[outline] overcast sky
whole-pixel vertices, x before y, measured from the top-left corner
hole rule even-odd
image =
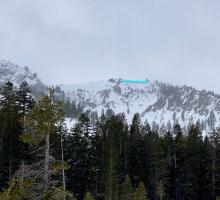
[[[141,79],[146,78],[159,80],[171,83],[191,85],[200,89],[209,89],[220,92],[220,0],[214,0],[89,0],[0,0],[0,58],[9,60],[22,66],[29,66],[33,72],[37,72],[44,82],[51,84],[59,83],[72,84],[90,81],[107,79],[111,77],[120,78]]]

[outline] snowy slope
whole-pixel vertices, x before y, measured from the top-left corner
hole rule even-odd
[[[58,87],[56,91],[58,97],[64,99],[68,98],[84,106],[84,110],[97,111],[100,115],[103,109],[105,111],[110,108],[116,113],[125,113],[129,123],[131,122],[134,113],[140,113],[142,121],[148,120],[154,129],[169,129],[174,124],[178,122],[181,126],[185,127],[192,122],[200,121],[202,130],[211,130],[215,127],[220,127],[220,95],[207,91],[200,91],[188,86],[175,86],[155,81],[151,81],[147,84],[124,83],[120,83],[120,79],[109,79],[111,80],[106,80],[76,85],[63,85],[61,89],[65,90],[65,93]],[[7,81],[11,81],[17,86],[23,81],[27,81],[30,85],[32,90],[32,94],[36,97],[45,91],[47,86],[38,78],[36,73],[32,73],[27,67],[21,67],[8,61],[2,60],[4,61],[0,61],[0,85]],[[70,119],[66,119],[67,126],[75,123]]]
[[[28,82],[35,96],[36,96],[45,91],[46,87],[37,76],[37,74],[30,71],[28,67],[21,67],[9,61],[5,60],[0,60],[0,85],[7,81],[13,82],[12,83],[16,86],[18,86],[24,81]]]
[[[199,91],[191,87],[183,86],[174,86],[156,81],[152,81],[147,84],[120,83],[120,79],[112,79],[105,81],[91,82],[78,85],[66,86],[62,86],[68,97],[74,101],[83,105],[85,109],[89,109],[92,111],[97,111],[100,115],[102,111],[111,108],[116,113],[124,112],[129,122],[131,122],[134,113],[140,113],[143,121],[147,120],[150,122],[154,129],[162,128],[169,129],[169,127],[178,122],[181,126],[185,127],[190,123],[200,121],[202,129],[207,130],[212,129],[217,126],[220,126],[220,96],[213,93],[214,92]]]

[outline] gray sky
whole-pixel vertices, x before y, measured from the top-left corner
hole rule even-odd
[[[71,84],[84,82],[92,80],[101,80],[116,77],[138,79],[146,78],[159,80],[171,83],[191,85],[201,89],[209,89],[220,92],[220,0],[214,0],[91,0],[0,0],[0,58],[9,60],[22,66],[29,66],[35,72],[47,83],[51,84],[60,83]]]

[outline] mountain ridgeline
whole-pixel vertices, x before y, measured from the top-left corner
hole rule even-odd
[[[4,61],[1,65],[1,81],[3,85],[0,91],[0,200],[7,200],[97,200],[218,200],[220,196],[220,129],[212,130],[205,136],[200,129],[208,130],[218,126],[219,96],[211,92],[199,91],[189,87],[176,87],[156,81],[152,81],[148,84],[122,84],[120,78],[74,86],[68,86],[48,88],[34,75],[26,68],[21,68],[16,65]],[[36,96],[37,92],[33,90],[34,98],[31,92],[38,84],[43,85],[40,96]],[[74,123],[69,129],[66,125],[70,117],[75,118]],[[192,123],[200,120],[200,123]],[[188,130],[183,130],[184,126]]]
[[[46,91],[46,87],[43,83],[38,77],[37,73],[31,73],[30,69],[27,67],[21,67],[9,61],[3,60],[1,61],[0,62],[0,85],[3,85],[3,83],[9,81],[11,82],[16,86],[22,85],[20,84],[25,81],[29,84],[33,94],[36,97],[40,96],[40,94],[45,92]]]
[[[165,132],[171,129],[175,123],[179,123],[183,128],[187,128],[188,124],[199,121],[201,125],[201,130],[209,131],[220,126],[220,95],[218,95],[213,92],[203,90],[201,91],[192,87],[184,86],[175,86],[157,81],[151,81],[147,84],[125,83],[121,83],[120,79],[111,79],[104,81],[92,82],[76,85],[68,85],[56,86],[55,89],[56,94],[60,99],[64,99],[65,103],[64,107],[67,117],[72,118],[77,118],[80,114],[82,112],[87,110],[91,117],[96,113],[100,115],[110,109],[116,113],[124,113],[129,123],[136,112],[139,113],[141,117],[142,121],[148,121],[152,127],[153,130],[158,130]],[[21,84],[21,82],[26,81],[29,83],[32,93],[36,98],[46,91],[47,86],[39,79],[36,73],[31,73],[28,67],[21,67],[8,61],[2,60],[4,61],[0,61],[0,85],[7,81],[11,81],[15,86]]]
[[[104,111],[111,109],[116,113],[120,113],[124,112],[129,122],[131,122],[133,115],[138,112],[141,115],[142,121],[147,120],[155,131],[160,129],[165,132],[171,129],[172,126],[177,123],[186,128],[187,125],[199,121],[201,125],[201,129],[207,131],[219,126],[220,120],[219,116],[220,110],[220,95],[218,95],[213,92],[203,90],[199,91],[194,88],[186,86],[176,86],[156,81],[152,81],[147,84],[135,84],[121,83],[119,79],[109,79],[111,80],[90,83],[81,85],[64,87],[67,97],[73,101],[82,105],[84,109],[98,112],[99,116]]]

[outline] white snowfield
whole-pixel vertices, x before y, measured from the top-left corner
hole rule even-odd
[[[67,85],[61,86],[69,98],[77,103],[81,103],[85,106],[85,110],[89,109],[92,111],[97,111],[100,116],[102,109],[106,111],[109,107],[116,113],[125,113],[128,122],[131,123],[134,114],[138,112],[141,116],[143,123],[146,119],[154,128],[159,125],[161,129],[169,129],[169,127],[178,122],[181,126],[186,128],[189,123],[193,123],[200,122],[203,130],[209,131],[216,127],[220,127],[220,96],[213,93],[214,92],[199,91],[191,87],[183,86],[174,86],[156,81],[151,81],[147,84],[127,83],[120,83],[120,79],[112,79],[104,81],[92,82],[76,85]]]
[[[37,75],[36,73],[32,74],[29,69],[28,67],[21,67],[15,64],[10,62],[10,61],[9,61],[4,60],[0,61],[0,80],[7,81],[9,81],[16,85],[16,86],[21,84],[23,81],[27,81],[29,84],[30,85],[35,85],[39,83],[42,83],[38,77],[37,79]]]
[[[64,124],[67,130],[69,131],[73,128],[77,121],[76,119],[66,118],[65,119]]]
[[[172,126],[178,122],[182,127],[186,127],[189,123],[195,123],[200,120],[202,130],[208,131],[212,130],[216,127],[220,127],[220,96],[211,91],[200,91],[188,86],[175,86],[160,82],[150,80],[150,83],[144,84],[146,83],[121,83],[119,79],[110,79],[106,80],[75,85],[62,85],[62,89],[66,92],[63,95],[61,90],[60,92],[60,98],[68,98],[84,106],[84,110],[97,111],[100,116],[103,110],[105,111],[110,108],[116,113],[124,113],[129,123],[130,124],[135,113],[140,113],[142,121],[143,123],[146,119],[149,122],[153,129],[169,130]],[[31,86],[33,93],[31,94],[38,96],[47,88],[38,77],[36,73],[31,73],[27,67],[21,67],[8,61],[2,60],[0,63],[0,84],[9,81],[13,82],[17,87],[22,81],[27,81]],[[75,123],[75,121],[67,118],[66,123],[69,128]]]

